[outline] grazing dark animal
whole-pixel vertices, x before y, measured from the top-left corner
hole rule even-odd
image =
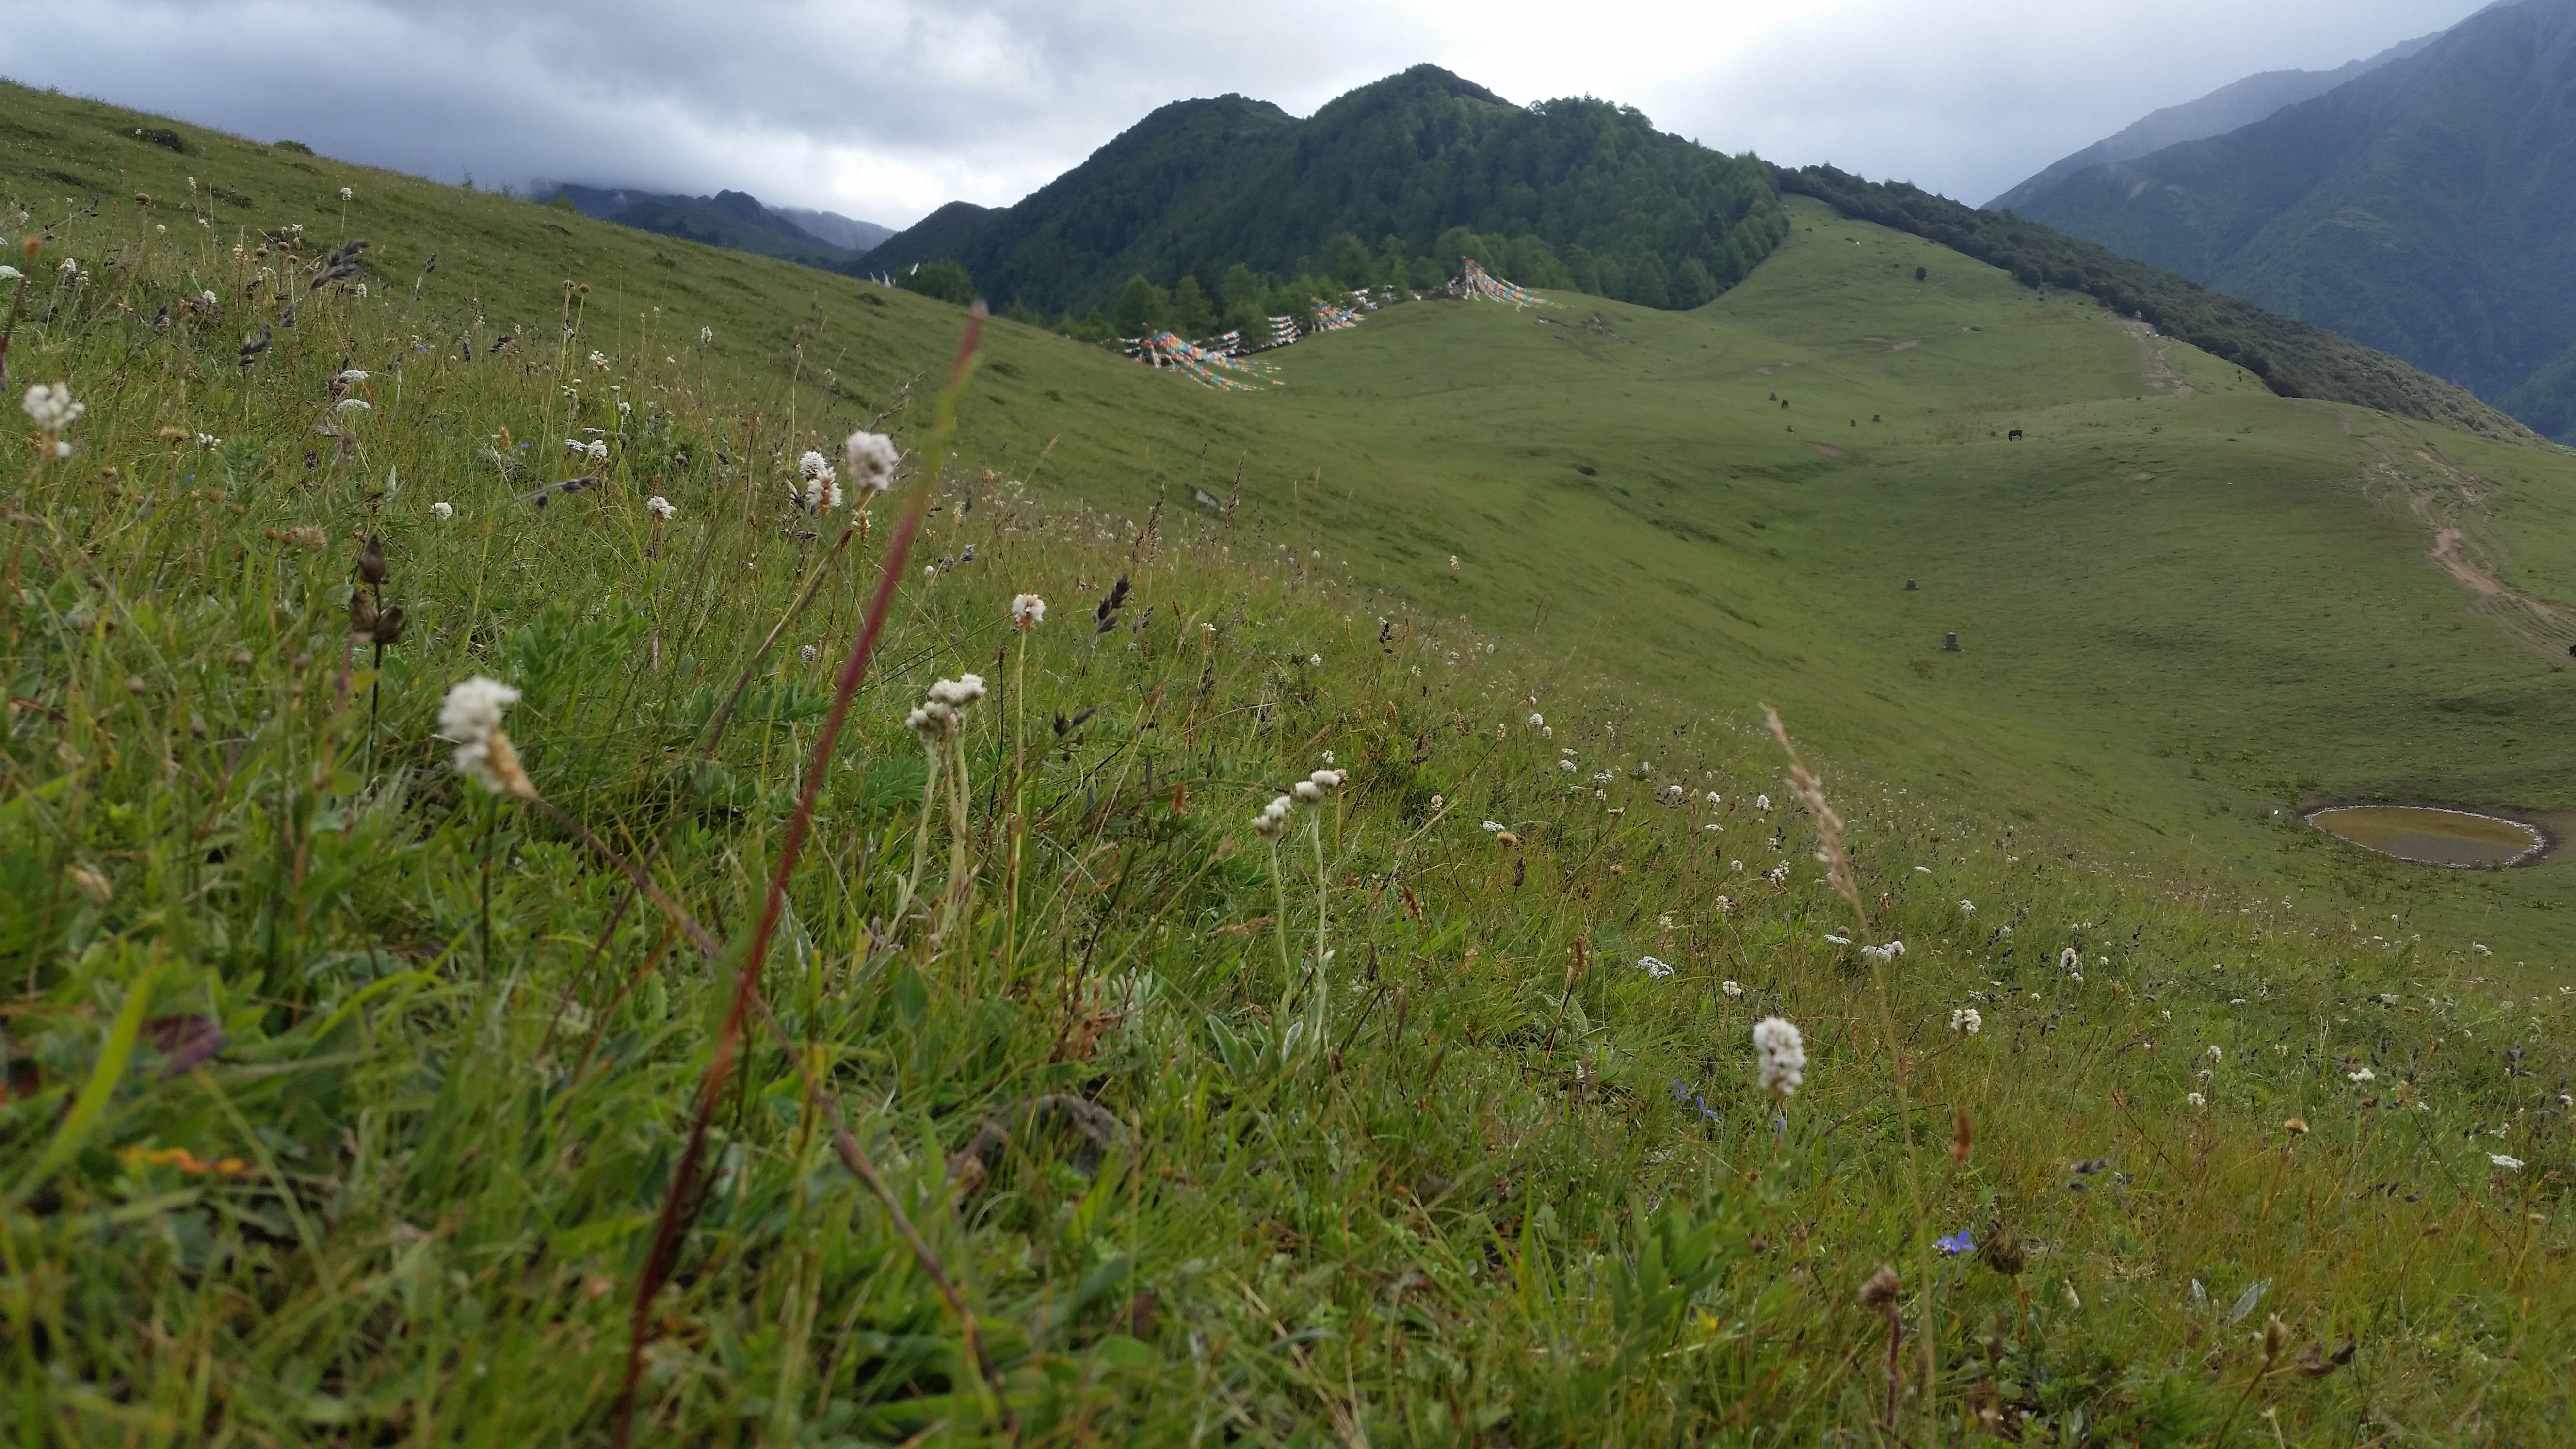
[[[2023,430],[2017,428],[2009,431],[2007,435],[2007,440],[2012,441],[2018,441],[2023,439],[2024,435]]]

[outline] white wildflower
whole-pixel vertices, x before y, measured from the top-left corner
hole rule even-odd
[[[1528,726],[1533,729],[1538,729],[1546,727],[1546,721],[1541,714],[1533,712],[1528,718]]]
[[[442,501],[432,503],[430,511],[433,516],[440,520],[448,520],[454,516],[454,509],[450,503]]]
[[[1503,831],[1507,828],[1503,823],[1491,820],[1480,821],[1480,828],[1487,833],[1498,833]]]
[[[2506,1154],[2490,1154],[2490,1163],[2497,1168],[2508,1171],[2520,1170],[2524,1165],[2522,1160]]]
[[[1295,802],[1287,794],[1276,797],[1253,818],[1252,826],[1256,833],[1266,838],[1275,838],[1285,832]]]
[[[2366,1065],[2347,1074],[2348,1080],[2356,1084],[2365,1083],[2375,1080],[2375,1072]]]
[[[503,712],[521,697],[518,689],[480,675],[455,685],[445,697],[439,717],[439,735],[457,746],[452,760],[457,771],[495,792],[532,800],[536,795],[501,724]]]
[[[1861,947],[1860,954],[1865,958],[1883,966],[1905,955],[1905,945],[1900,939],[1880,945]]]
[[[1768,798],[1767,794],[1761,794],[1756,797],[1755,806],[1758,811],[1767,813],[1771,808],[1771,803]]]
[[[1972,900],[1962,899],[1958,903],[1961,915],[1965,917],[1973,916],[1977,908]]]
[[[610,365],[609,360],[602,351],[592,350],[588,355],[588,361],[594,370],[607,371]]]
[[[1752,1029],[1752,1041],[1759,1058],[1761,1086],[1776,1098],[1790,1097],[1802,1083],[1806,1057],[1800,1032],[1791,1021],[1771,1016],[1757,1023]]]
[[[344,186],[339,189],[339,197],[344,203],[353,200],[354,196],[353,188]]]
[[[80,418],[86,412],[86,404],[73,399],[65,382],[31,386],[24,397],[23,409],[41,430],[58,433]]]
[[[332,381],[341,384],[354,384],[368,381],[371,375],[367,370],[349,369],[336,374]],[[204,295],[204,301],[213,302],[214,296],[209,292]]]
[[[2205,1105],[2205,1098],[2202,1093],[2194,1091],[2186,1094],[2185,1100],[2187,1105],[2197,1108]]]
[[[605,463],[609,455],[609,447],[604,439],[594,439],[586,445],[585,452],[588,459],[594,463]]]
[[[800,647],[798,652],[801,661],[809,664],[817,662],[820,657],[820,651],[815,645],[807,644]]]
[[[1950,1029],[1956,1034],[1963,1036],[1974,1036],[1982,1030],[1982,1016],[1975,1008],[1960,1008],[1953,1010],[1950,1016]]]
[[[667,522],[676,516],[676,508],[666,497],[656,494],[646,500],[645,507],[657,520]]]
[[[333,408],[336,413],[345,414],[355,412],[367,412],[372,410],[372,405],[364,399],[350,397],[339,400]]]
[[[1014,596],[1010,605],[1010,614],[1016,628],[1024,630],[1032,629],[1043,623],[1046,610],[1045,601],[1038,595],[1031,593],[1022,593]]]
[[[1298,782],[1291,788],[1291,792],[1299,802],[1311,804],[1320,801],[1325,793],[1323,788],[1309,780]]]
[[[1569,773],[1577,772],[1579,767],[1574,760],[1561,757],[1557,763],[1561,771]]]
[[[711,327],[702,327],[699,336],[699,342],[702,347],[711,344],[714,338],[714,334]]]
[[[891,439],[883,435],[861,430],[848,435],[843,447],[843,457],[854,484],[864,492],[881,493],[890,488],[900,457]]]
[[[0,282],[15,281],[20,281],[24,280],[24,274],[13,266],[0,264]]]
[[[1652,979],[1661,979],[1669,977],[1674,974],[1674,968],[1669,964],[1651,955],[1640,957],[1636,965]]]
[[[1323,661],[1320,654],[1310,654],[1307,661],[1309,667],[1321,668]]]
[[[1744,988],[1738,983],[1732,979],[1721,981],[1720,989],[1723,994],[1731,999],[1741,998],[1744,994]]]

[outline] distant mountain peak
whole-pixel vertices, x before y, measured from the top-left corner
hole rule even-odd
[[[747,192],[725,188],[708,197],[658,193],[634,188],[608,188],[541,180],[530,187],[530,195],[545,198],[561,197],[586,216],[660,234],[815,265],[849,270],[861,255],[894,234],[891,228],[827,212],[768,206]]]
[[[2419,53],[2442,35],[2437,32],[2394,45],[2375,55],[2327,71],[2275,70],[2244,77],[2197,99],[2156,110],[2113,135],[2062,158],[1984,205],[1989,210],[2017,209],[2088,166],[2136,159],[2176,144],[2223,134],[2264,119],[2285,107],[2314,98],[2384,66]]]
[[[2576,0],[2506,0],[2340,85],[2233,130],[2126,159],[2085,165],[2015,200],[2015,213],[2384,350],[2497,404],[2545,435],[2576,440],[2576,296],[2564,283],[2576,266],[2576,152],[2567,147],[2567,97],[2576,91]]]

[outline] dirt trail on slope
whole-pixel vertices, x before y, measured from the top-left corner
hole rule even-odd
[[[2399,502],[2433,534],[2428,558],[2475,597],[2474,609],[2520,643],[2553,657],[2563,656],[2576,636],[2576,607],[2513,587],[2498,576],[2510,561],[2486,507],[2491,492],[2484,479],[2447,461],[2423,442],[2372,432],[2358,438],[2364,448],[2362,490],[2376,501]]]
[[[2180,395],[2196,394],[2198,390],[2172,362],[2170,355],[2174,340],[2159,335],[2152,326],[2138,319],[2117,319],[2118,325],[2135,339],[2142,373],[2151,390],[2161,394]]]

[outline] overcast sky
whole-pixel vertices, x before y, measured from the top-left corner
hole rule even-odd
[[[1334,95],[1422,60],[1440,64],[1519,102],[1584,93],[1639,106],[1663,129],[1789,164],[1828,161],[1876,179],[1906,179],[1975,204],[2142,115],[2262,69],[2327,69],[2460,21],[2480,0],[1610,0],[1539,5],[1520,0],[1279,0],[1267,5],[1140,0],[75,0],[18,6],[0,35],[0,75],[272,140],[289,137],[350,160],[490,186],[544,178],[706,193],[723,187],[901,226],[951,198],[1003,205],[1043,184],[1164,101],[1240,91],[1305,115]]]

